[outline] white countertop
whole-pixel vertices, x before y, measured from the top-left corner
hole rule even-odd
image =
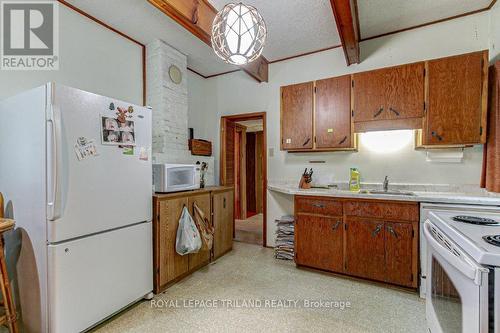
[[[314,188],[305,190],[300,188],[296,185],[268,182],[268,190],[291,195],[301,195],[334,197],[345,198],[370,199],[404,201],[435,203],[462,204],[489,205],[496,205],[500,206],[500,196],[484,191],[475,191],[474,193],[460,192],[442,192],[420,191],[410,191],[416,195],[396,195],[380,194],[358,193],[340,189],[326,189]]]

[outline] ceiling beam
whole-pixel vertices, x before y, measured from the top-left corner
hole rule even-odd
[[[146,0],[182,26],[187,30],[211,47],[211,35],[212,23],[218,11],[206,0]],[[256,60],[248,65],[241,66],[242,70],[259,82],[268,82],[268,62],[263,55]]]
[[[359,26],[357,8],[357,0],[330,0],[335,20],[346,60],[348,66],[360,62],[359,35]]]

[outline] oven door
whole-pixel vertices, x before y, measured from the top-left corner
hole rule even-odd
[[[427,242],[427,278],[426,317],[429,330],[433,333],[447,332],[468,333],[488,333],[488,269],[478,264],[459,247],[455,244],[436,226],[428,220],[424,224],[424,232]]]

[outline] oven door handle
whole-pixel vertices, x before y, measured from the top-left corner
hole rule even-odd
[[[429,245],[439,254],[450,264],[470,279],[473,280],[476,285],[482,285],[482,274],[490,271],[485,268],[474,263],[472,259],[469,258],[469,256],[459,249],[456,249],[462,258],[462,260],[455,255],[447,248],[437,241],[432,234],[430,230],[432,225],[428,220],[424,222],[424,233]]]

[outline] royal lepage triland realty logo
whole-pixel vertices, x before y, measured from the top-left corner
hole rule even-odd
[[[57,70],[59,67],[59,45],[58,24],[59,20],[58,13],[58,3],[55,1],[0,1],[1,5],[0,18],[0,38],[1,50],[0,69],[5,70]]]

